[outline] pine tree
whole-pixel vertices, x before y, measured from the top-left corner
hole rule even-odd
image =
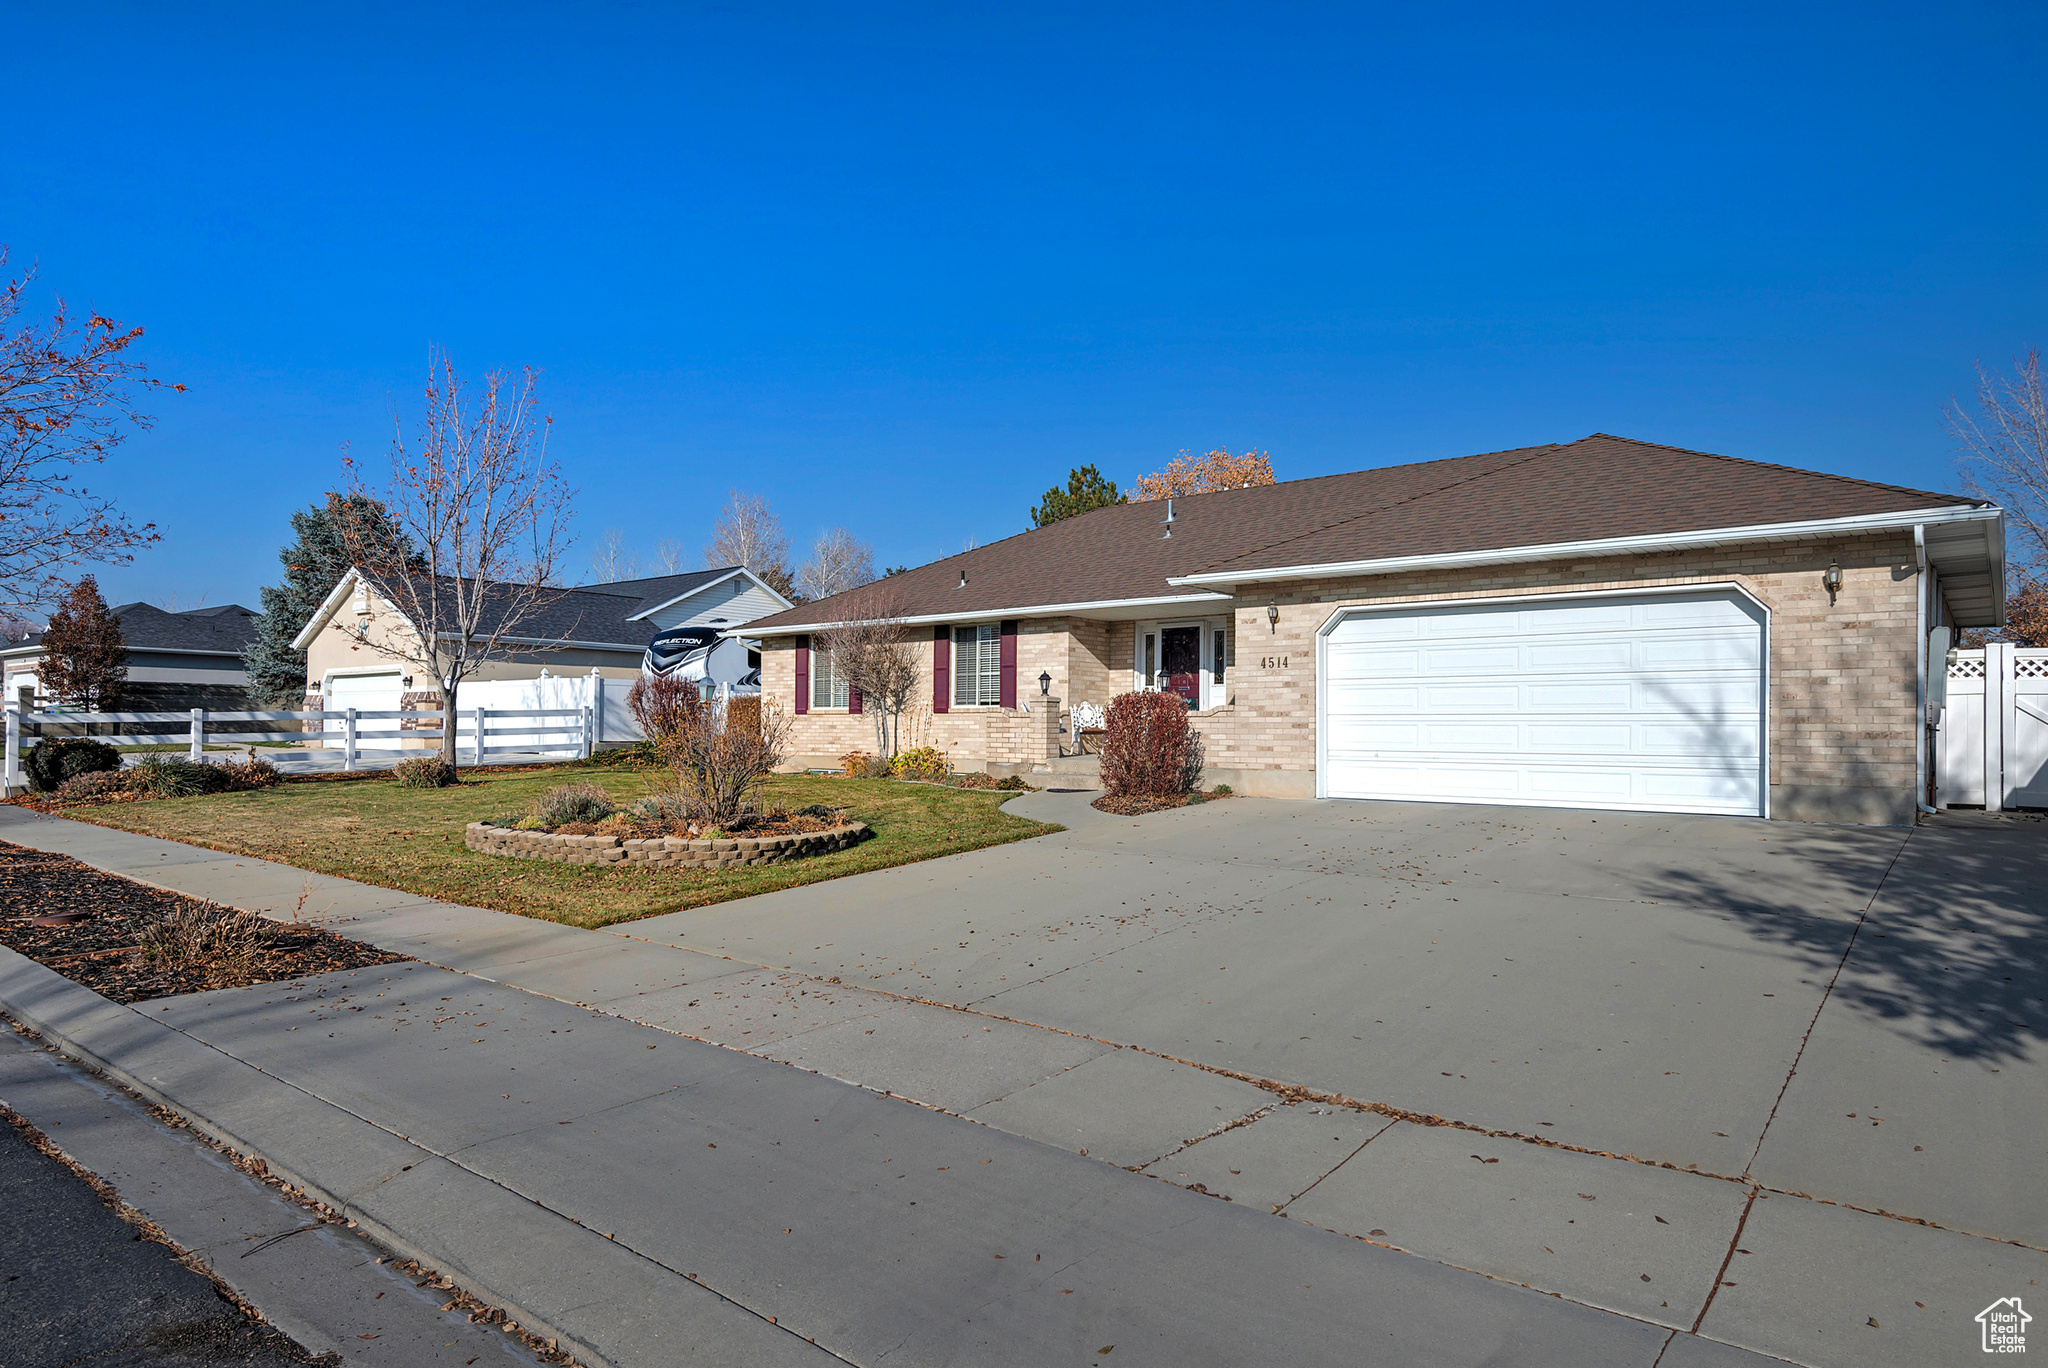
[[[325,503],[292,514],[291,524],[296,540],[280,550],[279,558],[285,570],[284,584],[260,589],[261,615],[256,622],[257,634],[243,653],[254,695],[286,711],[301,707],[306,691],[306,653],[290,644],[353,564],[343,534],[343,522],[352,517],[378,537],[398,538],[382,506],[373,499],[329,493]]]
[[[98,591],[95,578],[87,574],[76,583],[50,618],[42,638],[43,657],[37,669],[42,692],[61,704],[89,711],[110,711],[118,706],[120,691],[127,678],[126,652],[118,621]]]
[[[1041,503],[1030,511],[1035,526],[1041,528],[1069,517],[1103,507],[1126,502],[1114,482],[1105,480],[1093,464],[1071,470],[1065,491],[1056,486],[1048,489]]]

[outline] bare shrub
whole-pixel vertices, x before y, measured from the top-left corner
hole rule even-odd
[[[608,792],[600,786],[586,782],[559,785],[549,789],[536,800],[534,813],[548,829],[557,829],[573,823],[595,824],[612,815],[616,807]]]
[[[251,970],[255,956],[272,941],[276,928],[265,919],[251,914],[209,903],[177,906],[140,934],[137,956],[149,966],[196,969],[204,971],[209,981],[237,979]]]
[[[1200,734],[1188,727],[1187,708],[1178,695],[1162,692],[1133,692],[1115,697],[1109,706],[1100,753],[1100,771],[1106,793],[1112,797],[1137,796],[1165,797],[1190,793],[1198,784],[1203,762]]]
[[[456,769],[438,752],[424,754],[402,761],[393,767],[390,774],[402,788],[439,788],[453,785],[458,782]]]
[[[708,702],[697,708],[682,741],[675,767],[678,786],[694,817],[721,825],[737,821],[751,810],[752,801],[771,772],[785,760],[790,725],[786,715],[770,701],[755,697],[736,697],[720,702]]]
[[[682,738],[700,706],[701,694],[693,682],[667,676],[643,677],[633,685],[628,697],[628,705],[642,733],[664,763],[674,764]]]

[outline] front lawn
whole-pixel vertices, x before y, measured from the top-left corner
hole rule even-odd
[[[1061,828],[1003,814],[996,808],[1013,794],[830,776],[775,776],[768,782],[767,801],[793,809],[815,803],[849,807],[876,835],[851,849],[785,864],[705,871],[646,871],[519,860],[469,851],[462,843],[466,822],[522,811],[538,793],[559,783],[586,779],[599,783],[623,804],[647,791],[648,774],[625,769],[567,766],[535,771],[465,771],[475,782],[440,790],[406,789],[387,779],[285,784],[267,790],[70,809],[71,818],[255,857],[441,899],[585,927],[596,927],[1027,838]]]

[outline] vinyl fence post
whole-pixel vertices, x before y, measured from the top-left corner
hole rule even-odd
[[[472,767],[481,766],[484,762],[486,709],[478,708],[472,712]]]
[[[344,710],[343,746],[344,754],[344,771],[354,771],[357,766],[357,709],[352,707]]]
[[[207,714],[205,709],[193,708],[190,712],[190,733],[188,759],[193,763],[203,763],[203,756],[205,728]]]
[[[593,740],[595,733],[595,709],[587,707],[582,710],[583,731],[581,749],[581,758],[590,759],[594,749]]]
[[[20,761],[21,715],[19,711],[9,710],[5,716],[5,737],[4,768],[0,768],[0,785],[10,797],[16,789],[23,786]]]

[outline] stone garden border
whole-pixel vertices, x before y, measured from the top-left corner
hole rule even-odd
[[[873,834],[865,822],[854,821],[825,831],[777,836],[692,839],[677,837],[628,838],[607,834],[577,835],[518,829],[479,821],[467,825],[463,844],[472,850],[506,857],[591,865],[616,864],[634,868],[690,868],[715,869],[779,863],[849,848]]]

